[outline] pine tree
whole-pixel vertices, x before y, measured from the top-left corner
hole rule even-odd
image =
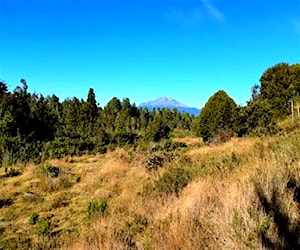
[[[202,110],[200,115],[198,119],[197,133],[202,137],[205,142],[213,138],[218,132],[227,130],[228,131],[233,131],[234,121],[236,115],[236,111],[237,107],[234,101],[229,97],[225,91],[220,90],[211,97],[209,99]]]

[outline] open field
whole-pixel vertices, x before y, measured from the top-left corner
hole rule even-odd
[[[50,161],[41,165],[14,166],[14,171],[0,168],[0,249],[56,248],[67,249],[234,249],[287,248],[291,249],[299,247],[300,201],[300,132],[294,132],[290,134],[267,138],[255,138],[233,139],[229,142],[218,146],[205,146],[195,138],[181,138],[174,141],[186,143],[187,147],[168,148],[160,147],[145,151],[135,151],[131,149],[118,149],[103,155],[73,157]],[[10,171],[15,174],[7,175]]]

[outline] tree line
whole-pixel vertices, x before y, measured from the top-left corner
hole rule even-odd
[[[225,91],[221,90],[210,97],[197,118],[186,113],[181,113],[175,109],[171,110],[164,108],[150,111],[145,108],[139,108],[127,98],[120,100],[114,96],[102,109],[97,103],[94,91],[91,87],[88,92],[86,100],[75,97],[62,101],[55,95],[45,97],[40,94],[30,93],[26,82],[23,78],[20,83],[12,92],[8,91],[7,84],[0,80],[0,164],[11,164],[17,161],[24,162],[31,160],[37,162],[50,158],[58,158],[70,155],[79,155],[85,153],[104,153],[109,150],[126,145],[130,145],[134,147],[146,147],[151,142],[157,142],[168,137],[177,130],[190,131],[203,138],[204,142],[216,141],[223,141],[233,136],[263,135],[277,132],[276,123],[290,114],[290,100],[298,101],[300,90],[300,64],[290,65],[286,63],[281,63],[268,68],[260,78],[260,84],[255,84],[251,90],[251,97],[246,106],[238,106],[228,95]]]
[[[13,92],[9,92],[6,84],[1,80],[0,85],[0,163],[14,163],[14,161],[23,161],[33,160],[38,162],[44,159],[62,157],[69,155],[79,155],[85,153],[103,153],[110,149],[126,145],[139,146],[144,146],[151,142],[156,142],[169,137],[170,133],[176,129],[183,130],[192,130],[192,125],[195,117],[185,113],[181,114],[178,110],[160,109],[154,109],[150,111],[145,108],[138,108],[135,104],[131,104],[128,98],[120,100],[114,96],[103,109],[97,103],[94,91],[91,87],[85,100],[74,97],[61,102],[56,95],[46,97],[28,92],[28,85],[22,78],[21,86],[17,86]]]

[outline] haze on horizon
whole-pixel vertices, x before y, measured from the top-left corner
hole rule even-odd
[[[114,96],[121,99],[126,97],[137,104],[165,96],[171,97],[189,106],[201,108],[212,94],[220,89],[224,90],[239,104],[244,104],[250,97],[250,88],[257,82],[265,69],[281,62],[294,63],[299,62],[300,50],[300,0],[246,0],[242,1],[232,0],[187,0],[145,1],[130,0],[126,1],[116,0],[84,1],[74,0],[0,0],[0,79],[5,81],[10,89],[15,88],[21,78],[26,78],[30,91],[48,95],[55,93],[62,99],[75,96],[86,99],[89,87],[94,88],[97,100],[102,107]]]

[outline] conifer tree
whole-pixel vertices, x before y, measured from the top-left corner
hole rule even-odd
[[[211,97],[209,99],[202,110],[200,115],[198,119],[197,133],[202,137],[205,142],[211,139],[219,132],[223,130],[233,131],[234,121],[236,114],[236,109],[237,107],[234,101],[229,97],[225,91],[220,90]]]

